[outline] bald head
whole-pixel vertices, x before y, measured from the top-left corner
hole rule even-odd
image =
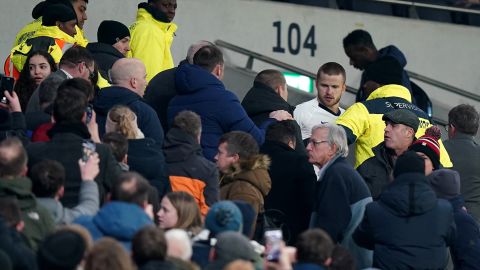
[[[201,40],[192,44],[189,48],[187,52],[187,60],[189,64],[193,64],[193,59],[196,52],[200,49],[205,46],[214,45],[214,44],[208,41],[202,40]]]
[[[116,61],[112,67],[110,75],[112,82],[115,86],[119,86],[124,87],[133,91],[142,96],[144,92],[147,82],[146,81],[146,71],[145,66],[141,60],[134,58],[123,58]]]

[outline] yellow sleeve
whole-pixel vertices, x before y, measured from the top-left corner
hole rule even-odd
[[[77,32],[77,33],[74,37],[75,41],[75,45],[76,44],[82,47],[86,47],[88,43],[88,41],[84,34],[83,30],[78,27],[78,25],[76,25],[75,28]]]
[[[165,48],[164,35],[161,31],[156,31],[147,25],[141,24],[137,24],[135,30],[130,43],[131,51],[131,56],[139,59],[145,64],[147,73],[147,83],[157,74],[162,70],[164,59],[164,52]]]
[[[370,126],[369,117],[369,113],[366,107],[361,103],[357,102],[350,107],[341,115],[337,118],[336,123],[337,125],[341,125],[348,129],[346,131],[349,145],[354,142],[368,130]]]

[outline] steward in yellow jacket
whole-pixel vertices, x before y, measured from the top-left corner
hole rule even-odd
[[[177,26],[177,25],[171,22],[175,15],[176,4],[170,4],[162,5],[161,1],[149,0],[149,3],[139,3],[136,21],[130,27],[131,38],[130,45],[131,50],[128,56],[140,59],[145,64],[147,72],[147,83],[153,77],[160,72],[167,69],[173,68],[174,64],[170,49]]]
[[[75,27],[77,22],[75,13],[72,9],[64,5],[57,4],[49,7],[42,19],[42,26],[34,33],[32,37],[26,40],[12,49],[9,57],[6,62],[4,67],[6,75],[16,77],[22,70],[28,55],[31,52],[39,50],[47,51],[53,58],[55,63],[59,63],[63,53],[75,44],[75,40],[73,37],[76,33]]]
[[[425,134],[425,130],[432,125],[426,113],[415,105],[411,103],[411,95],[408,89],[400,85],[390,84],[378,88],[369,95],[366,101],[356,103],[349,107],[335,122],[345,128],[349,144],[356,142],[355,151],[356,158],[355,167],[357,169],[368,159],[374,156],[372,149],[384,141],[384,130],[386,126],[382,118],[384,113],[398,109],[406,109],[411,111],[416,114],[420,121],[420,123],[415,137],[418,138]],[[448,168],[452,166],[449,156],[440,139],[440,161],[443,166]]]

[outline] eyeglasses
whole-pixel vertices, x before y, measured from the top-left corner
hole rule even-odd
[[[78,63],[83,63],[83,64],[88,71],[89,73],[88,79],[91,80],[93,80],[95,76],[94,70],[93,72],[88,66],[86,62],[83,61]]]
[[[319,145],[323,143],[328,143],[328,141],[327,140],[317,141],[313,139],[309,139],[308,142],[308,144],[313,144],[315,146]]]

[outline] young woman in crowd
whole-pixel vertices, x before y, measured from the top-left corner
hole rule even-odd
[[[23,68],[18,80],[15,85],[14,90],[19,96],[21,107],[24,112],[31,96],[35,90],[45,78],[49,76],[53,72],[57,70],[57,67],[52,56],[48,53],[44,51],[34,51],[29,54]]]
[[[171,192],[164,196],[161,202],[160,210],[157,214],[159,219],[159,227],[166,230],[174,228],[183,229],[192,237],[199,233],[202,228],[202,220],[199,208],[194,198],[189,194],[185,192]]]

